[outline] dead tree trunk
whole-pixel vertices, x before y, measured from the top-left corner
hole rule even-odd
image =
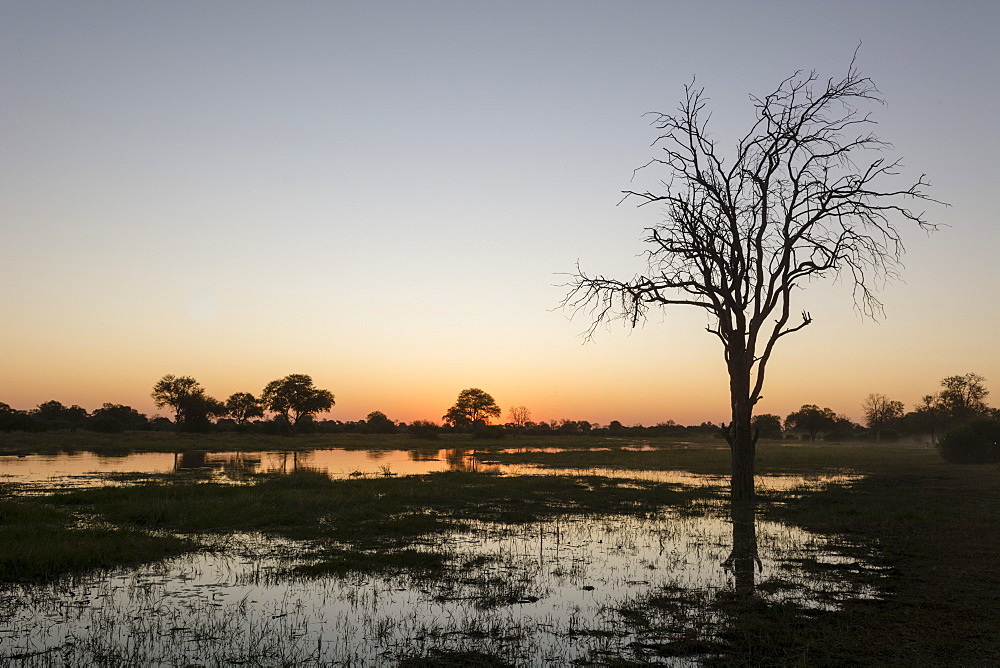
[[[928,231],[935,227],[905,201],[930,201],[923,175],[909,186],[881,185],[895,178],[900,162],[880,155],[889,147],[872,131],[873,120],[861,107],[882,101],[877,88],[856,70],[853,60],[844,78],[821,79],[816,73],[796,72],[765,97],[752,96],[754,119],[748,132],[738,141],[731,156],[725,157],[708,131],[703,91],[689,85],[675,113],[652,113],[658,151],[646,166],[663,170],[652,190],[626,190],[623,195],[663,207],[663,220],[646,230],[648,271],[625,281],[577,271],[563,305],[588,312],[593,321],[588,336],[601,324],[618,318],[633,326],[645,318],[649,309],[688,305],[705,311],[710,323],[707,329],[723,343],[730,377],[732,416],[725,431],[732,453],[732,500],[745,502],[753,498],[753,467],[756,439],[751,423],[752,410],[761,396],[767,364],[778,340],[811,324],[807,310],[797,325],[792,319],[792,293],[814,280],[842,276],[852,281],[859,311],[874,318],[883,310],[873,288],[883,279],[896,276],[903,247],[893,219],[907,220]]]
[[[731,420],[728,426],[724,426],[724,433],[731,451],[731,486],[730,495],[733,503],[751,502],[754,498],[754,466],[757,437],[752,428],[752,414],[754,401],[752,397],[750,369],[745,362],[746,353],[742,350],[729,350],[729,367],[731,403]]]

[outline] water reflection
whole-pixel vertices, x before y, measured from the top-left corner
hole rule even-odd
[[[323,472],[336,479],[364,476],[417,475],[447,471],[477,472],[511,475],[596,475],[619,479],[630,479],[681,485],[713,486],[723,490],[728,483],[728,477],[688,473],[683,471],[614,469],[597,467],[556,469],[534,464],[512,464],[484,463],[476,450],[461,448],[422,448],[406,450],[356,450],[334,449],[293,452],[222,452],[187,451],[180,453],[135,453],[122,457],[105,457],[86,452],[52,455],[0,456],[0,477],[25,489],[85,487],[116,483],[121,479],[107,474],[133,473],[158,475],[174,472],[201,471],[217,475],[220,480],[237,479],[252,473],[289,473],[305,468]],[[825,480],[848,481],[860,477],[853,474],[842,474],[835,476],[756,476],[757,490],[785,490],[800,486],[818,484]]]
[[[82,452],[51,455],[0,456],[0,475],[10,482],[37,488],[89,487],[117,481],[105,474],[131,473],[152,475],[198,471],[213,474],[223,479],[230,477],[238,479],[253,473],[290,473],[307,468],[326,473],[336,479],[361,476],[416,475],[447,471],[482,472],[501,472],[501,466],[479,462],[474,449],[454,448],[401,450],[356,450],[334,449],[308,451],[230,452],[211,452],[191,450],[177,453],[134,453],[124,456],[108,457]]]
[[[269,536],[206,537],[220,548],[148,566],[40,585],[0,587],[0,663],[24,659],[27,665],[87,665],[117,656],[127,665],[286,665],[313,664],[382,665],[433,651],[484,651],[515,664],[613,663],[619,659],[647,664],[663,658],[646,650],[694,637],[708,646],[726,633],[738,611],[717,606],[720,593],[734,592],[738,598],[788,603],[804,608],[835,609],[843,600],[876,595],[852,581],[850,571],[869,567],[839,555],[827,539],[796,528],[757,519],[753,504],[727,506],[720,502],[697,511],[668,508],[648,516],[575,515],[522,525],[467,521],[465,530],[421,536],[414,549],[446,554],[443,574],[352,574],[307,580],[289,573],[293,566],[310,564],[311,544],[278,540]],[[671,471],[582,470],[481,464],[473,449],[423,448],[411,450],[148,454],[111,459],[87,455],[2,458],[0,471],[17,479],[69,485],[101,484],[94,470],[162,472],[200,470],[233,477],[250,472],[291,472],[307,468],[338,477],[425,473],[448,470],[540,475],[593,475],[724,488],[726,478]],[[849,476],[757,476],[758,487],[782,489],[809,483],[820,485]]]
[[[755,591],[755,569],[762,569],[762,564],[758,551],[756,528],[756,510],[754,501],[730,502],[730,515],[732,530],[732,550],[722,565],[734,575],[735,581],[734,591],[738,597],[748,599],[752,597]]]
[[[290,573],[291,566],[309,562],[309,544],[251,535],[225,537],[220,549],[184,556],[156,565],[39,585],[0,588],[0,662],[34,656],[42,666],[51,657],[60,665],[88,665],[104,657],[130,656],[129,665],[331,665],[388,665],[407,657],[439,651],[483,651],[518,665],[607,664],[617,659],[642,663],[663,661],[647,649],[694,637],[707,646],[725,634],[732,621],[727,610],[715,604],[720,592],[746,589],[759,577],[755,597],[804,607],[834,609],[845,599],[874,595],[853,585],[843,569],[830,569],[820,576],[801,567],[807,561],[845,562],[823,538],[776,522],[755,522],[762,549],[758,558],[736,549],[733,570],[720,569],[730,547],[730,518],[716,512],[693,516],[669,509],[650,517],[596,515],[567,517],[523,525],[474,522],[465,530],[425,536],[416,549],[446,553],[447,567],[441,575],[350,573],[343,577],[301,578]]]

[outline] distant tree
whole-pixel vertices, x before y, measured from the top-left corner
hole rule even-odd
[[[842,414],[834,416],[833,423],[825,435],[823,440],[849,440],[854,438],[864,431],[862,426],[854,422],[845,415]]]
[[[392,434],[398,431],[397,425],[381,411],[372,411],[366,417],[367,431],[373,433],[388,434]]]
[[[148,420],[149,428],[155,431],[170,431],[174,429],[174,424],[169,420],[171,419],[161,416],[156,416]]]
[[[238,392],[231,395],[226,401],[226,414],[233,418],[239,426],[246,425],[252,417],[263,417],[264,413],[260,401],[253,394],[245,392]]]
[[[759,437],[768,438],[782,438],[782,423],[781,419],[778,415],[768,414],[761,414],[754,416],[751,423]]]
[[[113,433],[132,430],[142,430],[149,424],[146,416],[130,406],[105,402],[101,407],[93,411],[86,423],[86,429],[106,433]]]
[[[407,433],[410,438],[429,440],[439,440],[440,427],[435,422],[424,420],[414,420],[409,425],[407,429]]]
[[[899,401],[890,400],[884,394],[872,393],[867,396],[862,405],[866,426],[875,433],[876,441],[880,441],[882,431],[896,423],[904,414],[904,404]]]
[[[501,414],[501,410],[491,395],[478,388],[469,388],[460,392],[456,402],[441,419],[455,427],[461,427],[474,425],[479,422],[489,424],[489,418],[498,418]]]
[[[947,421],[946,413],[940,403],[938,395],[925,395],[919,403],[915,405],[914,410],[906,413],[897,421],[897,425],[903,432],[911,434],[925,434],[929,436],[932,443],[936,442],[937,436],[944,427]]]
[[[290,435],[296,433],[301,421],[309,419],[315,414],[329,410],[335,403],[334,395],[328,390],[316,388],[310,376],[303,374],[292,374],[280,379],[272,381],[265,386],[260,400],[267,409],[277,414],[284,423]]]
[[[560,419],[556,428],[557,433],[567,435],[572,435],[580,433],[581,430],[578,422],[573,420],[565,419]]]
[[[624,432],[625,428],[621,422],[617,420],[612,420],[608,425],[607,429],[610,434],[620,434]]]
[[[182,405],[192,395],[199,395],[204,394],[204,390],[196,380],[189,376],[175,376],[171,374],[166,374],[154,386],[151,396],[158,408],[169,406],[173,409],[175,414],[174,421],[176,425],[180,426],[184,419]]]
[[[523,404],[518,406],[514,406],[509,409],[509,422],[514,427],[515,435],[522,433],[530,421],[531,415],[531,411]]]
[[[84,425],[88,416],[87,411],[78,405],[67,407],[55,399],[38,405],[33,413],[34,417],[47,423],[50,428],[63,429],[75,429]]]
[[[944,378],[941,382],[943,389],[938,396],[939,405],[953,423],[960,423],[976,417],[988,415],[990,411],[984,400],[990,392],[984,387],[985,378],[974,373],[969,373],[963,376],[954,375]]]
[[[189,394],[183,397],[179,401],[181,420],[178,426],[180,431],[203,433],[212,430],[212,418],[221,417],[227,414],[226,404],[202,392]]]
[[[989,417],[996,412],[985,404],[985,398],[990,393],[984,386],[985,378],[972,372],[962,376],[957,375],[944,378],[941,382],[942,390],[937,393],[924,396],[911,412],[905,414],[900,421],[901,428],[909,433],[929,435],[932,443],[937,441],[938,434],[961,425],[978,417]]]
[[[44,428],[26,412],[15,409],[5,403],[0,402],[0,431],[37,431]]]
[[[707,99],[701,89],[689,84],[676,112],[652,114],[659,150],[646,166],[665,172],[656,180],[658,190],[625,190],[625,196],[662,208],[658,223],[646,229],[648,271],[625,280],[575,271],[564,305],[591,318],[590,334],[609,321],[620,320],[633,327],[645,319],[649,310],[689,305],[706,313],[709,331],[721,341],[728,377],[731,418],[722,430],[731,448],[731,497],[735,502],[753,499],[755,440],[751,422],[754,407],[762,396],[767,367],[778,341],[813,322],[807,310],[796,320],[793,299],[804,286],[823,278],[845,277],[852,283],[859,311],[875,318],[883,309],[875,293],[879,277],[896,275],[903,247],[896,221],[911,222],[925,230],[935,227],[907,202],[927,200],[924,177],[901,187],[892,183],[900,163],[883,155],[891,147],[873,132],[874,119],[863,108],[883,101],[873,82],[859,73],[852,62],[844,78],[822,79],[815,73],[795,72],[767,95],[751,96],[755,117],[727,156],[708,129]]]
[[[819,432],[824,431],[831,431],[836,427],[837,415],[829,408],[820,409],[817,405],[804,405],[798,410],[788,415],[785,420],[785,430],[805,431],[809,436],[810,440],[815,441]]]

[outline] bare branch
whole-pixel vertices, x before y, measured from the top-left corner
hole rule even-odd
[[[734,412],[727,439],[752,449],[748,418],[762,391],[766,367],[777,341],[808,326],[813,321],[807,310],[798,324],[789,324],[793,291],[811,280],[836,276],[850,280],[858,312],[869,318],[883,315],[877,288],[899,275],[904,247],[897,223],[910,223],[929,232],[937,229],[913,203],[939,203],[927,195],[928,182],[923,174],[914,182],[897,184],[902,163],[886,156],[893,147],[875,133],[876,122],[867,108],[885,103],[873,81],[860,75],[852,59],[845,76],[823,80],[814,72],[796,72],[765,97],[750,96],[756,117],[731,156],[725,156],[709,133],[704,89],[688,84],[678,108],[673,113],[649,113],[658,135],[652,145],[656,155],[633,173],[633,179],[650,169],[665,172],[656,187],[624,190],[622,201],[634,199],[640,207],[655,205],[663,210],[663,220],[645,230],[647,272],[626,281],[584,274],[577,267],[562,305],[590,318],[589,339],[600,324],[620,320],[634,327],[655,306],[687,305],[704,309],[713,320],[707,330],[721,340],[730,376]]]

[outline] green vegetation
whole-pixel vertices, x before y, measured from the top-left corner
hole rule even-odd
[[[708,475],[727,475],[731,455],[724,443],[675,443],[662,439],[608,439],[603,450],[584,449],[579,443],[566,444],[567,449],[557,452],[530,451],[528,444],[522,452],[487,452],[479,456],[483,461],[507,464],[529,464],[556,469],[579,468],[594,468],[618,470],[675,470]],[[837,473],[865,473],[901,461],[938,461],[935,450],[915,444],[894,444],[890,446],[856,442],[820,444],[761,440],[757,446],[756,471],[758,475],[776,474],[809,475]],[[627,449],[636,446],[647,446],[655,449],[637,451]]]
[[[170,535],[157,535],[135,528],[81,524],[67,509],[43,503],[40,499],[30,497],[23,499],[11,499],[0,501],[0,582],[13,582],[52,578],[67,572],[80,572],[95,569],[148,562],[197,548],[197,543],[192,540]]]
[[[454,472],[397,478],[334,480],[322,473],[301,470],[290,474],[265,474],[251,477],[251,484],[237,485],[201,482],[170,482],[168,475],[156,482],[132,486],[116,486],[54,493],[37,501],[96,517],[115,525],[137,529],[179,532],[259,531],[299,539],[327,539],[366,549],[401,547],[419,535],[462,525],[463,520],[485,520],[509,523],[529,522],[563,513],[614,513],[647,512],[663,505],[683,505],[706,494],[705,490],[690,490],[654,483],[642,485],[594,476],[535,476],[513,477]]]

